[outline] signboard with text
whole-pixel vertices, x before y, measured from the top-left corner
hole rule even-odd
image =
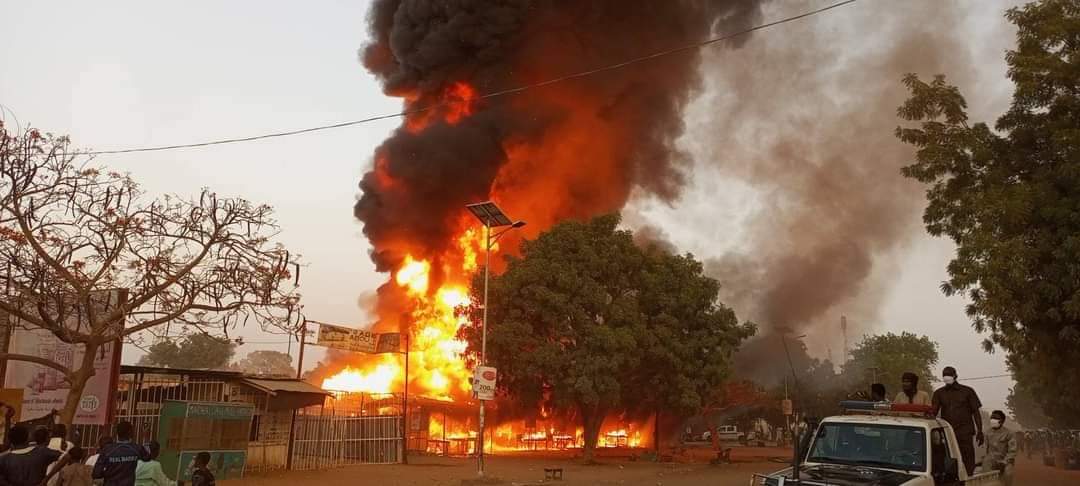
[[[485,366],[478,366],[475,371],[473,381],[473,394],[475,399],[484,400],[494,400],[497,374],[496,368]]]
[[[23,389],[23,400],[21,414],[24,420],[36,419],[63,408],[70,388],[64,373],[52,368],[24,361],[8,360],[4,374],[4,387]],[[120,354],[119,341],[113,341],[100,346],[93,361],[94,374],[87,382],[77,408],[74,424],[107,425],[110,399],[119,365]],[[33,356],[49,360],[69,368],[79,366],[85,354],[85,345],[61,342],[51,331],[24,324],[14,316],[10,316],[11,332],[7,344],[9,353]],[[124,292],[120,290],[98,292],[93,298],[97,307],[95,311],[101,315],[114,309],[124,299]],[[64,324],[71,330],[86,332],[90,323],[78,312],[69,312]]]
[[[380,333],[325,324],[320,323],[318,336],[315,344],[336,349],[373,354],[401,352],[401,333]]]
[[[210,469],[218,479],[237,479],[243,476],[246,460],[246,450],[250,438],[254,406],[248,403],[196,402],[165,400],[162,404],[158,425],[157,440],[162,445],[159,459],[166,474],[173,480],[190,481],[191,467],[195,454],[203,451],[211,453]]]

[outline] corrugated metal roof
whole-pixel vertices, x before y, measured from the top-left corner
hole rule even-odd
[[[309,393],[314,394],[331,395],[327,391],[306,382],[295,379],[278,379],[256,378],[245,377],[241,379],[242,382],[274,394],[281,392],[292,393]]]
[[[186,375],[215,376],[224,379],[238,377],[243,374],[237,371],[184,368],[174,368],[151,366],[129,365],[122,365],[120,370],[121,374],[134,374],[141,373],[146,374],[169,375]]]

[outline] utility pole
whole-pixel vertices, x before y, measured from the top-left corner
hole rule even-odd
[[[292,463],[294,448],[297,413],[296,408],[292,412],[292,417],[290,425],[287,451],[286,466],[286,470],[292,470]],[[299,352],[296,379],[299,380],[302,378],[302,373],[304,353],[304,347],[306,342],[307,324],[308,320],[304,319],[302,323],[299,340]],[[290,338],[290,351],[291,349],[291,336]]]
[[[847,321],[846,316],[842,315],[841,318],[841,322],[840,326],[842,331],[843,336],[844,348],[844,355],[842,358],[843,363],[841,365],[847,362],[849,358],[849,350],[847,328]]]
[[[526,223],[522,221],[511,221],[494,202],[486,202],[467,205],[466,208],[483,224],[485,231],[485,246],[484,289],[481,340],[480,366],[486,366],[486,340],[489,303],[488,299],[489,293],[490,255],[493,245],[501,237],[511,230],[523,227]],[[477,444],[476,443],[478,476],[484,477],[485,399],[477,397],[479,401],[479,416]],[[492,236],[491,229],[498,227],[507,227]]]
[[[404,358],[405,362],[404,367],[404,390],[403,397],[402,420],[403,425],[402,430],[403,434],[402,464],[408,464],[408,442],[409,436],[408,407],[409,377],[409,334],[407,331],[400,334],[404,339]]]
[[[298,359],[297,372],[296,377],[298,380],[302,378],[302,372],[306,340],[307,328],[308,321],[305,319],[302,324],[300,335],[299,344],[299,352]]]

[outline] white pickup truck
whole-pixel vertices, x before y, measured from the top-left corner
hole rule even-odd
[[[943,420],[916,413],[896,413],[878,410],[851,413],[822,420],[804,451],[799,469],[799,481],[793,481],[792,467],[767,475],[755,475],[750,485],[783,486],[925,486],[956,485],[1003,486],[1002,481],[997,471],[968,475],[962,461],[953,429]]]

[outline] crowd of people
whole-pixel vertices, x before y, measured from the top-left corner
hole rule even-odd
[[[1021,452],[1031,459],[1040,455],[1046,465],[1055,466],[1061,466],[1067,469],[1080,469],[1080,430],[1055,430],[1043,428],[1041,429],[1018,432],[1017,436]],[[1056,464],[1060,459],[1065,464]]]
[[[130,423],[121,422],[115,426],[115,438],[106,436],[99,440],[94,454],[88,456],[87,451],[67,439],[67,430],[62,424],[30,430],[22,425],[11,426],[0,456],[0,486],[177,486],[176,482],[167,477],[158,459],[161,447],[155,440],[141,446],[132,440],[133,428]],[[192,463],[191,486],[215,486],[215,478],[209,467],[211,457],[208,452],[199,452]]]

